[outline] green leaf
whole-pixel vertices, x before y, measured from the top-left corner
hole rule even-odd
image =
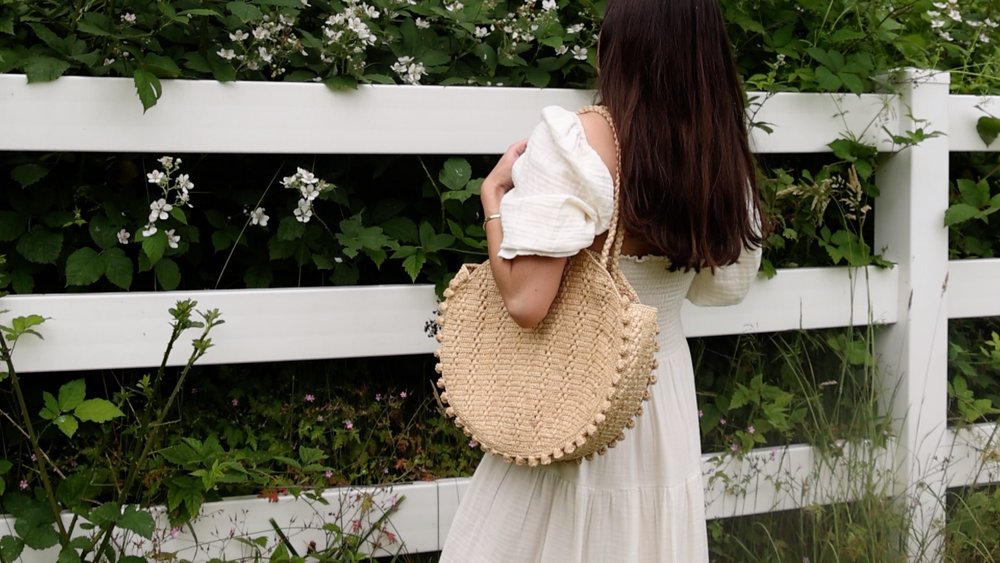
[[[18,252],[30,262],[41,264],[54,264],[60,255],[63,243],[63,234],[57,231],[53,231],[44,227],[37,226],[19,238],[16,247]]]
[[[9,35],[14,35],[14,29],[13,25],[14,23],[12,14],[4,14],[0,16],[0,32],[5,33]],[[0,62],[2,62],[2,57],[0,57]]]
[[[106,249],[114,247],[118,245],[118,234],[119,228],[112,224],[106,214],[100,214],[95,216],[89,221],[88,228],[89,233],[93,241],[102,249]]]
[[[819,86],[822,90],[831,92],[838,91],[842,85],[842,80],[825,66],[821,66],[816,69],[815,74],[816,79]]]
[[[169,258],[165,258],[156,263],[154,269],[156,278],[164,290],[175,290],[179,285],[181,280],[181,276],[179,268],[175,261]]]
[[[77,552],[76,548],[66,544],[61,550],[58,556],[56,563],[81,563],[82,560]]]
[[[965,203],[958,203],[949,207],[946,212],[944,222],[946,226],[956,225],[979,217],[981,211],[977,208]]]
[[[43,550],[53,547],[59,543],[59,536],[52,524],[43,524],[28,528],[22,536],[25,546],[37,550]]]
[[[0,459],[0,475],[3,475],[9,472],[13,467],[13,463],[8,460],[4,459]]]
[[[27,230],[28,222],[28,217],[18,212],[10,211],[0,211],[0,242],[10,242],[15,240]]]
[[[119,504],[114,502],[106,502],[90,511],[88,518],[93,525],[103,528],[113,525],[121,518],[121,508]]]
[[[62,412],[59,406],[58,401],[55,396],[46,391],[43,394],[43,407],[39,415],[44,419],[49,420],[53,420]]]
[[[81,421],[102,423],[124,415],[120,409],[112,403],[104,399],[88,399],[81,403],[73,412]]]
[[[27,76],[28,83],[45,82],[54,80],[66,72],[70,67],[70,63],[64,60],[44,55],[36,55],[27,58],[23,64],[23,68]]]
[[[255,6],[245,2],[235,1],[227,3],[226,7],[228,11],[237,17],[243,22],[246,23],[259,20],[263,18],[263,12]]]
[[[322,448],[313,448],[305,446],[299,446],[299,454],[300,458],[304,464],[310,464],[317,463],[323,460],[326,456]]]
[[[143,237],[142,242],[142,248],[144,253],[149,260],[151,267],[161,260],[167,248],[167,239],[163,230],[159,230],[149,237]]]
[[[543,88],[548,86],[551,80],[551,75],[548,73],[534,66],[525,68],[525,78],[528,83],[537,88]]]
[[[155,524],[152,516],[146,511],[140,509],[134,505],[127,505],[118,523],[119,527],[133,532],[146,539],[151,539],[155,528]]]
[[[980,137],[986,146],[990,146],[1000,134],[1000,118],[989,116],[981,116],[977,122],[976,129]]]
[[[146,55],[143,59],[142,64],[143,68],[160,78],[175,78],[182,73],[176,63],[170,58],[151,53]]]
[[[463,158],[449,158],[444,164],[439,174],[439,181],[451,190],[462,190],[471,178],[471,167],[468,161]]]
[[[0,559],[7,561],[16,561],[20,556],[24,548],[24,542],[22,539],[12,536],[3,536],[0,540]]]
[[[137,68],[133,74],[133,80],[136,90],[144,109],[144,113],[156,104],[162,93],[162,86],[158,77],[151,72],[141,68]]]
[[[58,404],[59,412],[69,412],[73,410],[81,404],[85,397],[86,385],[84,379],[78,379],[67,383],[61,386],[58,393]]]
[[[411,280],[415,282],[423,267],[426,262],[426,255],[421,251],[419,251],[403,260],[403,268],[411,278]]]
[[[322,82],[331,90],[337,92],[352,90],[356,90],[358,86],[358,83],[356,78],[350,76],[340,75],[329,77]]]
[[[300,239],[305,233],[306,229],[306,225],[303,223],[290,216],[285,216],[280,222],[277,234],[278,241],[292,241]]]
[[[126,290],[130,289],[133,276],[134,266],[131,260],[121,248],[110,248],[101,253],[105,268],[104,274],[109,282],[122,289]]]
[[[74,416],[67,414],[56,417],[53,422],[59,430],[63,432],[66,436],[71,438],[74,435],[78,428],[79,424],[77,420]]]
[[[74,286],[87,286],[95,283],[105,274],[105,264],[101,257],[93,248],[86,247],[77,250],[70,255],[67,259],[66,266],[66,273],[67,285]]]
[[[91,11],[87,11],[77,23],[77,28],[79,32],[97,36],[110,36],[113,25],[107,15]]]
[[[90,474],[84,471],[80,471],[69,475],[64,479],[60,481],[57,487],[56,494],[57,499],[64,505],[71,510],[78,506],[86,504],[89,511],[89,505],[87,499],[98,493],[98,489],[92,484],[92,480]]]
[[[17,166],[12,170],[10,176],[21,185],[22,188],[26,188],[36,183],[48,175],[49,169],[39,164],[34,163],[30,163]]]

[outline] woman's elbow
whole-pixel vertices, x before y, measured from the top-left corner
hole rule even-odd
[[[528,299],[513,299],[505,300],[505,306],[509,315],[514,322],[522,328],[535,328],[543,321],[547,314],[550,304],[542,304]]]

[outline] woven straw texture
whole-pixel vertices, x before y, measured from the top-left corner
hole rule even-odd
[[[615,177],[615,206],[606,243],[599,254],[586,249],[569,259],[558,292],[544,320],[535,329],[520,328],[507,313],[488,263],[463,265],[444,293],[445,301],[439,306],[437,365],[441,398],[455,422],[487,451],[513,463],[533,465],[580,459],[603,453],[624,437],[624,428],[632,426],[653,381],[658,331],[655,308],[641,304],[617,265],[624,233],[618,227],[618,207],[620,176]],[[605,108],[596,106],[580,110],[599,112],[614,126]]]

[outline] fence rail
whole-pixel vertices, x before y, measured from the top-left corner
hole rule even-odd
[[[752,121],[773,129],[752,128],[752,144],[757,153],[826,152],[831,141],[846,134],[872,144],[888,155],[900,150],[892,138],[919,127],[938,136],[893,156],[880,172],[876,242],[898,266],[892,270],[831,268],[782,270],[771,280],[757,280],[744,304],[723,310],[685,306],[683,320],[689,337],[873,324],[887,326],[880,348],[884,386],[894,391],[898,437],[884,448],[865,448],[876,467],[897,474],[900,494],[1000,480],[993,425],[947,430],[943,331],[948,319],[1000,315],[1000,260],[948,261],[943,209],[947,204],[948,152],[1000,150],[1000,142],[987,148],[975,132],[975,121],[987,111],[1000,112],[1000,97],[949,96],[946,75],[910,71],[894,95],[751,94]],[[67,77],[48,84],[27,85],[23,75],[0,75],[0,150],[183,153],[493,154],[529,132],[545,104],[579,107],[593,100],[588,91],[449,87],[367,86],[350,93],[332,93],[318,84],[242,83],[221,84],[208,81],[164,81],[164,97],[144,115],[128,79]],[[179,298],[195,298],[203,308],[221,308],[228,322],[213,334],[217,346],[203,360],[209,363],[256,362],[428,353],[435,345],[423,330],[436,305],[432,287],[418,285],[291,289],[11,296],[2,303],[15,314],[37,313],[48,317],[45,343],[22,342],[15,360],[22,372],[33,372],[153,366],[168,335],[166,308]],[[807,445],[755,450],[739,461],[708,453],[704,458],[709,518],[742,515],[854,499],[849,480],[829,478],[844,469],[823,467],[822,455]],[[425,497],[417,516],[400,517],[396,525],[413,552],[439,548],[467,480],[457,479],[416,486]],[[933,498],[917,496],[921,526],[930,531],[944,516]],[[830,486],[795,486],[818,480]]]

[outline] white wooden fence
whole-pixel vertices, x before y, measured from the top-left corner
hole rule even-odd
[[[775,132],[752,131],[752,144],[757,153],[826,152],[828,143],[846,133],[874,144],[888,157],[878,173],[876,244],[897,266],[891,270],[831,268],[782,269],[774,279],[756,282],[744,304],[726,309],[683,308],[683,321],[689,337],[861,325],[871,321],[888,326],[878,343],[888,411],[896,418],[895,440],[873,454],[876,465],[896,474],[899,493],[917,508],[911,558],[932,560],[940,540],[933,534],[945,515],[941,497],[946,487],[1000,480],[993,442],[994,424],[959,431],[946,426],[947,319],[1000,315],[1000,260],[948,261],[948,234],[942,222],[948,202],[948,152],[1000,150],[1000,142],[987,149],[974,131],[983,107],[1000,114],[1000,99],[948,95],[948,75],[908,71],[893,95],[776,94],[765,98],[754,119],[771,124]],[[162,101],[143,116],[129,79],[64,77],[53,83],[28,85],[20,75],[0,75],[0,150],[177,153],[300,153],[495,154],[531,130],[545,104],[574,108],[591,102],[591,93],[574,90],[403,86],[367,86],[350,93],[333,93],[316,84],[164,81]],[[201,307],[221,309],[227,322],[213,333],[215,345],[202,363],[258,362],[429,353],[436,345],[423,331],[436,302],[431,286],[410,285],[324,288],[13,296],[2,299],[11,315],[46,315],[45,340],[20,342],[15,360],[21,373],[155,366],[169,331],[164,311],[179,298],[195,298]],[[721,455],[704,455],[709,518],[721,518],[847,500],[855,494],[849,479],[838,479],[810,446],[756,449],[744,459],[719,462]],[[465,478],[396,487],[408,498],[392,521],[410,552],[439,550],[466,484]],[[236,499],[207,508],[208,527],[241,519],[243,532],[265,532],[270,515],[284,522],[312,513],[291,498],[272,505],[257,499]],[[918,128],[942,134],[896,154],[890,136]],[[739,482],[742,493],[708,476],[721,469]],[[192,538],[180,536],[164,549],[191,549]],[[214,555],[238,556],[231,543],[214,550]],[[185,352],[179,347],[171,362],[180,363]],[[931,540],[921,551],[919,539]]]

